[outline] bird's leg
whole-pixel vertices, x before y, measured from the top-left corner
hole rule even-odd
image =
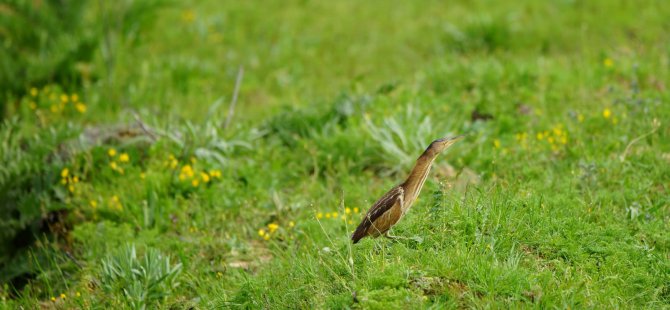
[[[384,233],[384,237],[389,239],[392,240],[406,240],[410,238],[398,236],[392,235],[390,234],[390,230]]]
[[[388,230],[387,232],[384,233],[384,237],[389,239],[392,240],[410,240],[414,241],[418,243],[422,243],[423,242],[423,238],[418,236],[412,237],[407,237],[395,236],[390,234]]]
[[[389,239],[392,240],[405,239],[402,237],[391,235],[389,231],[388,231],[383,234],[384,237]]]

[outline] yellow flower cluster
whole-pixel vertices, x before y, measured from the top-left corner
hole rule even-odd
[[[360,214],[360,209],[357,207],[352,208],[346,207],[345,209],[345,213],[340,215],[338,212],[328,212],[324,213],[319,211],[315,214],[316,219],[320,220],[324,218],[329,219],[339,219],[343,221],[345,221],[349,224],[354,224],[353,220],[352,219],[354,215],[359,214]]]
[[[493,143],[495,148],[500,148],[501,144],[500,140],[498,139],[494,139]]]
[[[605,119],[609,119],[610,118],[612,114],[610,109],[609,108],[605,108],[603,111],[603,116]]]
[[[79,183],[80,180],[78,176],[74,175],[70,171],[68,167],[62,169],[60,174],[61,176],[61,184],[67,188],[67,189],[70,193],[74,193],[76,189],[75,185]]]
[[[603,64],[606,68],[610,68],[613,67],[614,63],[614,61],[610,58],[606,58],[603,60]]]
[[[123,210],[123,206],[119,199],[117,195],[113,195],[110,199],[110,203],[109,206],[114,209],[121,210]]]
[[[563,129],[563,127],[560,123],[551,129],[536,133],[536,137],[538,141],[546,141],[551,147],[552,151],[558,151],[561,144],[562,145],[566,145],[568,142],[568,138],[567,131]]]
[[[271,223],[267,225],[267,228],[262,228],[258,230],[258,235],[267,241],[268,240],[276,233],[280,226],[275,223]]]
[[[279,235],[280,231],[280,225],[274,222],[269,224],[265,227],[261,228],[258,230],[258,234],[263,240],[267,241],[276,236]],[[289,229],[291,229],[295,227],[295,222],[293,221],[289,221],[287,225]],[[293,239],[293,235],[288,238]],[[285,233],[288,231],[284,230],[283,232]]]
[[[527,149],[528,147],[528,134],[525,132],[521,132],[523,133],[519,133],[515,134],[515,138],[516,140],[523,149]]]
[[[183,22],[186,23],[192,23],[195,19],[195,13],[194,11],[189,9],[182,12],[182,16],[181,17]]]
[[[124,164],[129,162],[130,158],[128,154],[124,152],[119,155],[118,158],[116,157],[117,153],[116,149],[112,148],[110,148],[107,152],[111,160],[109,164],[110,168],[115,171],[121,174],[124,174],[125,172],[124,168],[116,162],[117,158],[120,163]]]
[[[612,124],[616,125],[618,123],[618,119],[614,116],[612,112],[609,108],[605,108],[602,113],[603,118],[604,118],[607,120],[611,120]]]
[[[179,162],[174,156],[175,155],[170,154],[168,160],[167,164],[171,169],[175,169],[178,166]]]
[[[61,293],[58,297],[53,296],[49,299],[53,302],[55,302],[60,299],[60,300],[64,300],[67,299],[67,295],[65,293]],[[81,293],[77,291],[75,294],[75,295],[77,298],[81,297]]]
[[[221,178],[221,171],[217,169],[213,169],[208,171],[195,169],[194,167],[198,161],[193,157],[191,157],[190,162],[184,165],[179,168],[179,173],[178,177],[180,181],[185,182],[190,182],[191,186],[196,187],[200,186],[201,184],[205,184],[209,183],[213,179]],[[177,169],[179,166],[179,161],[174,157],[171,153],[166,163],[171,169]]]
[[[56,86],[45,86],[41,91],[33,86],[29,91],[29,95],[26,99],[28,106],[31,110],[38,111],[40,110],[40,106],[48,106],[48,110],[52,113],[59,114],[67,111],[68,106],[79,113],[85,113],[87,109],[86,104],[80,101],[79,95],[75,93],[69,94],[63,92]]]

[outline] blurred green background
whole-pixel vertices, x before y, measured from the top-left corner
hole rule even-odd
[[[388,1],[142,1],[6,0],[0,4],[0,213],[0,296],[3,308],[54,308],[462,308],[477,307],[602,308],[619,307],[662,308],[670,306],[670,168],[668,82],[670,78],[670,4],[666,1]],[[418,202],[393,232],[397,235],[423,236],[421,243],[369,239],[352,247],[347,237],[370,205],[390,187],[401,182],[421,151],[435,138],[464,133],[469,136],[439,158]]]

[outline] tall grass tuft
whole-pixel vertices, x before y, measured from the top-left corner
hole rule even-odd
[[[127,245],[118,252],[110,255],[100,261],[102,265],[100,281],[102,287],[107,293],[116,294],[122,291],[123,301],[128,307],[135,309],[155,308],[164,298],[173,293],[173,290],[179,286],[179,276],[182,269],[181,263],[172,264],[169,256],[164,255],[156,249],[147,248],[143,255],[138,255],[135,245]]]

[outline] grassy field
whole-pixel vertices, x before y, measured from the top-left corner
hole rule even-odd
[[[670,18],[670,3],[663,1],[381,1],[125,1],[71,1],[64,7],[54,1],[12,1],[0,5],[2,120],[0,128],[0,308],[164,308],[361,308],[365,309],[472,308],[670,308]],[[418,156],[433,139],[456,134],[469,135],[438,158],[417,203],[392,233],[421,240],[365,239],[353,246],[348,238],[366,210],[387,190],[402,181]],[[239,95],[233,110],[230,106],[238,77]]]

